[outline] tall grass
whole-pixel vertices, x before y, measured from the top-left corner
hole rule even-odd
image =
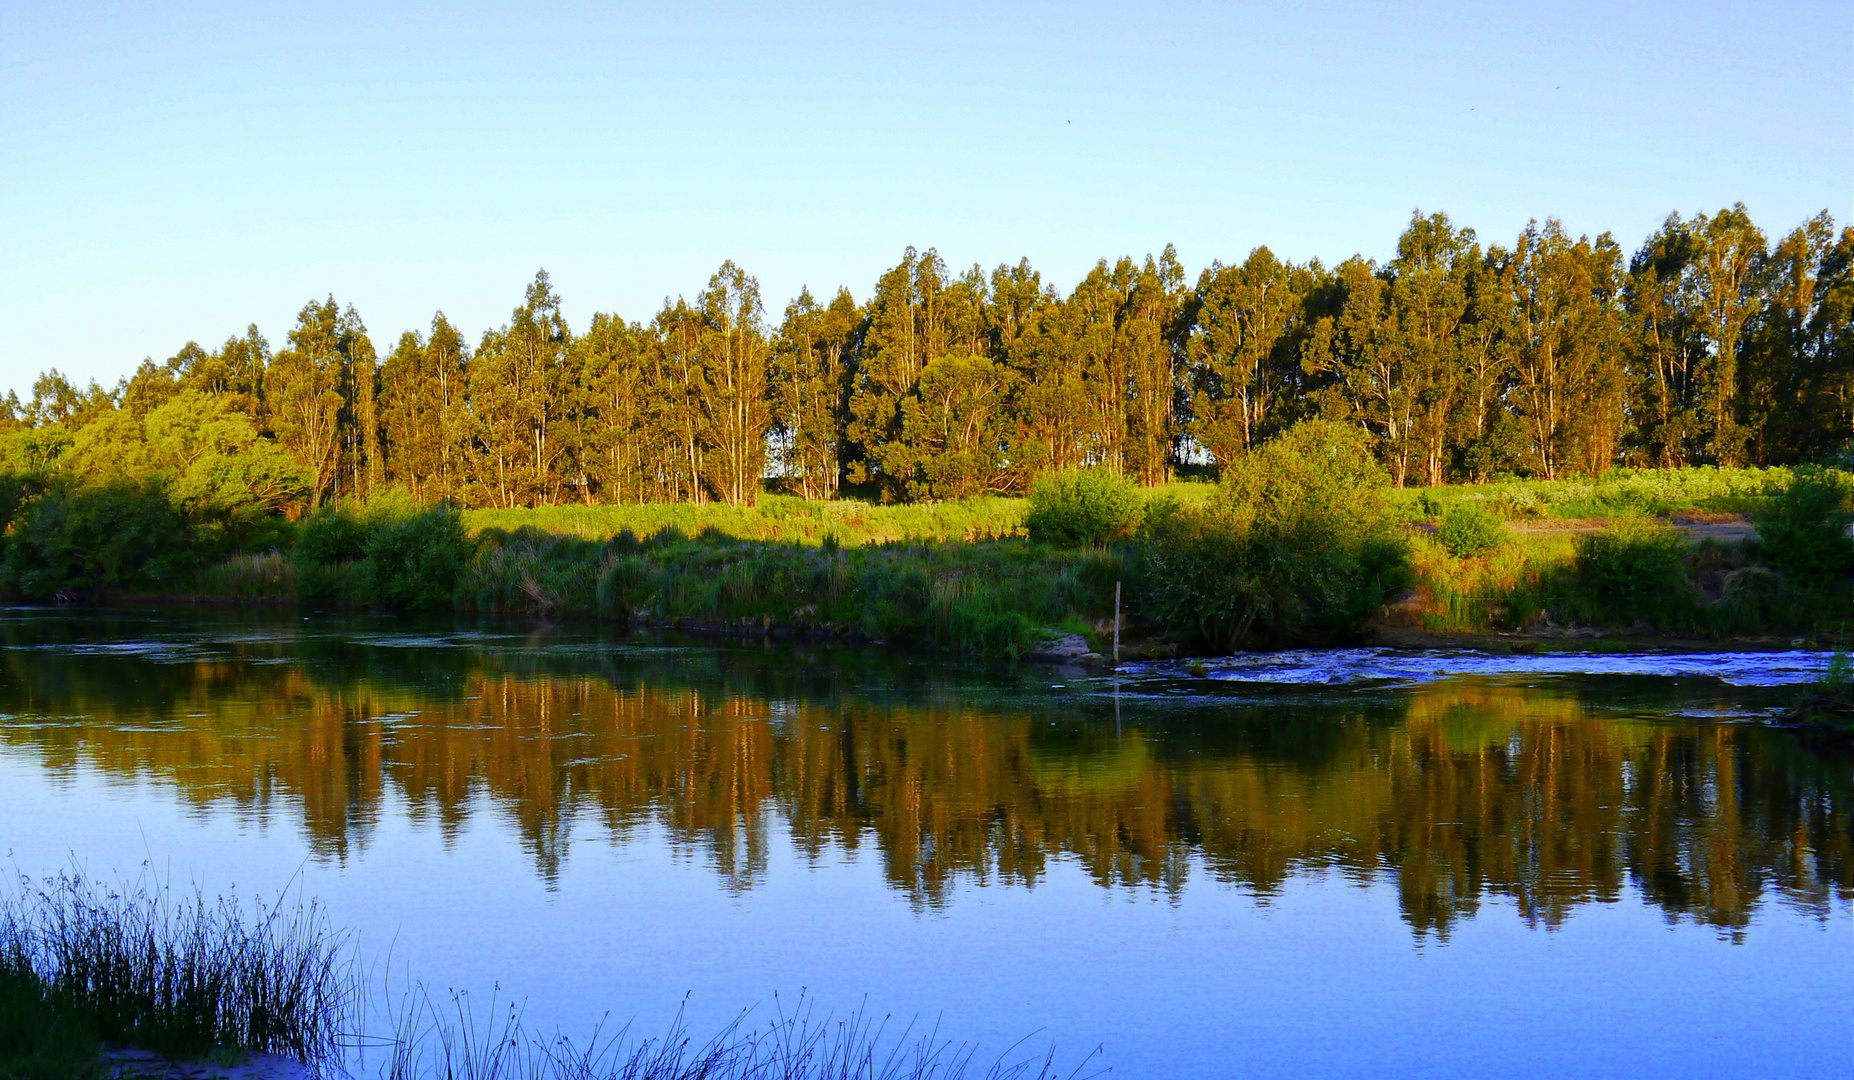
[[[1037,626],[1083,626],[1112,614],[1114,582],[1129,573],[1128,556],[1109,549],[1060,550],[1021,541],[891,543],[850,548],[742,541],[711,531],[691,539],[671,531],[643,541],[623,534],[605,547],[594,594],[598,613],[610,619],[679,624],[733,624],[750,628],[779,627],[838,636],[929,645],[980,656],[1022,653]],[[584,549],[571,562],[582,569],[590,564]]]
[[[290,559],[280,552],[236,554],[201,571],[193,587],[193,593],[202,599],[223,603],[258,604],[286,602],[295,599],[297,587],[295,568]]]
[[[926,540],[972,542],[1024,535],[1025,502],[1020,498],[986,497],[938,503],[883,505],[854,500],[810,501],[792,496],[766,495],[754,507],[735,507],[724,504],[651,503],[607,506],[561,505],[532,508],[471,510],[464,513],[465,529],[473,535],[496,529],[511,533],[527,528],[588,540],[605,541],[625,531],[644,539],[673,528],[689,536],[711,529],[736,539],[820,545],[828,538],[847,546]]]
[[[1755,514],[1770,495],[1790,483],[1792,471],[1786,468],[1726,468],[1699,466],[1679,469],[1615,469],[1600,478],[1568,478],[1556,480],[1511,480],[1488,483],[1400,489],[1393,495],[1416,518],[1440,518],[1450,506],[1472,502],[1506,519],[1615,517],[1629,514],[1663,516],[1681,513]]]
[[[1548,622],[1561,626],[1688,633],[1714,637],[1770,634],[1845,637],[1854,621],[1847,582],[1802,584],[1764,564],[1756,541],[1727,545],[1715,541],[1685,542],[1675,532],[1648,519],[1622,517],[1597,534],[1512,534],[1482,555],[1463,559],[1450,553],[1438,539],[1416,532],[1410,540],[1410,561],[1420,596],[1418,617],[1422,628],[1446,634],[1522,630]]]
[[[174,893],[147,875],[110,889],[68,872],[38,884],[26,879],[0,902],[0,1076],[10,1080],[109,1080],[125,1068],[109,1052],[126,1048],[149,1051],[176,1063],[229,1062],[239,1052],[270,1052],[353,1075],[380,1075],[392,1080],[865,1080],[1055,1080],[1054,1056],[1021,1053],[1021,1042],[982,1068],[975,1066],[976,1047],[941,1037],[937,1029],[857,1011],[838,1018],[802,995],[790,1011],[776,998],[771,1017],[751,1026],[745,1013],[705,1042],[693,1039],[679,1018],[663,1036],[639,1039],[596,1031],[585,1044],[525,1028],[518,1004],[494,1001],[482,1012],[461,992],[438,1001],[421,986],[389,1003],[391,1035],[375,1039],[362,1031],[361,1017],[370,1015],[344,935],[332,931],[314,902],[287,908]],[[386,1061],[367,1066],[366,1048],[387,1045]],[[165,1064],[155,1074],[181,1075]]]
[[[936,1029],[857,1011],[841,1017],[818,1011],[814,1001],[801,995],[795,1007],[787,1011],[776,998],[772,1016],[759,1025],[749,1025],[745,1013],[708,1040],[697,1042],[679,1018],[665,1035],[634,1040],[625,1029],[605,1038],[597,1032],[582,1046],[559,1034],[545,1035],[525,1027],[518,1004],[493,1002],[480,1013],[464,994],[452,992],[441,1003],[421,988],[407,996],[385,1073],[387,1080],[960,1080],[1052,1080],[1081,1078],[1089,1060],[1063,1075],[1056,1070],[1053,1050],[1040,1055],[1021,1052],[1021,1042],[985,1065],[975,1065],[977,1047],[943,1038]]]
[[[42,1060],[56,1048],[33,1045],[35,1031],[56,1030],[61,1041],[82,1045],[129,1046],[189,1060],[225,1049],[289,1054],[305,1062],[327,1061],[337,1052],[337,1034],[348,1028],[355,999],[352,967],[345,958],[344,938],[332,931],[315,903],[288,908],[176,893],[147,876],[108,889],[72,873],[39,882],[21,880],[19,890],[0,899],[0,992],[9,1002],[0,1012],[0,1053],[13,1055],[11,1068],[34,1071],[20,1061]],[[0,1074],[11,1070],[0,1057]]]

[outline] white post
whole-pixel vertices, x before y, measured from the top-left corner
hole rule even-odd
[[[1116,584],[1113,647],[1113,662],[1118,665],[1120,658],[1121,592],[1121,582],[1117,580]]]

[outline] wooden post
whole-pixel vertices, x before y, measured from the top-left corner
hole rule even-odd
[[[1113,646],[1113,663],[1118,664],[1120,660],[1121,595],[1121,582],[1116,580]]]

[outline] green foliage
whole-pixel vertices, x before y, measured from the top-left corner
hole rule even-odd
[[[3,576],[11,591],[32,600],[90,598],[125,589],[169,587],[199,561],[187,523],[174,511],[162,481],[120,481],[89,487],[60,486],[31,503],[7,537]]]
[[[471,546],[464,534],[459,513],[453,508],[442,504],[399,520],[384,520],[368,536],[361,565],[363,579],[373,602],[394,610],[451,610],[460,578],[470,559]]]
[[[1437,531],[1437,540],[1456,558],[1473,558],[1485,554],[1498,546],[1506,539],[1507,531],[1500,522],[1481,505],[1473,503],[1458,503],[1445,511]]]
[[[720,503],[646,503],[611,506],[568,504],[530,508],[465,510],[465,529],[474,535],[494,528],[512,533],[526,527],[602,542],[626,530],[643,539],[673,528],[689,536],[709,527],[736,538],[772,542],[820,544],[832,536],[844,547],[919,540],[978,541],[1025,535],[1025,500],[991,496],[924,504],[880,505],[854,499],[807,501],[793,496],[767,495],[751,507],[735,507]]]
[[[299,559],[318,564],[330,564],[361,559],[365,553],[369,531],[367,524],[354,508],[345,503],[332,503],[316,508],[298,524],[295,536],[294,554]]]
[[[833,550],[805,545],[745,541],[719,534],[665,540],[661,534],[635,551],[606,552],[591,590],[604,617],[758,632],[768,625],[826,636],[842,636],[987,656],[1014,656],[1028,648],[1034,627],[1100,619],[1112,613],[1113,582],[1125,574],[1122,557],[1108,552],[1061,552],[1016,541],[871,545]],[[541,582],[549,578],[545,563],[568,567],[575,581],[583,581],[583,555],[563,539],[554,547],[508,543],[504,550],[521,550],[521,568],[500,567],[499,576]],[[472,573],[483,576],[489,557],[483,554]]]
[[[298,466],[275,443],[260,436],[250,418],[225,399],[186,389],[139,418],[125,409],[105,412],[78,431],[60,466],[66,474],[88,484],[159,479],[177,514],[184,516],[195,527],[195,542],[221,550],[275,543],[280,538],[281,512],[307,495],[309,485]]]
[[[1031,540],[1062,546],[1100,544],[1133,536],[1145,519],[1145,499],[1137,484],[1112,470],[1096,467],[1041,477],[1033,487],[1027,501],[1025,525]]]
[[[1585,621],[1628,624],[1641,619],[1664,627],[1680,625],[1691,617],[1697,597],[1685,564],[1686,544],[1675,530],[1645,517],[1621,517],[1602,532],[1578,537],[1574,564],[1576,584],[1574,615]]]
[[[1790,482],[1773,495],[1755,519],[1765,553],[1773,566],[1803,581],[1814,582],[1844,576],[1854,569],[1854,536],[1849,535],[1854,523],[1854,513],[1848,509],[1846,492],[1833,473],[1811,468],[1797,470]]]
[[[1353,634],[1406,579],[1405,544],[1384,499],[1385,478],[1360,431],[1349,426],[1315,421],[1302,425],[1227,464],[1218,497],[1204,510],[1164,504],[1151,516],[1145,536],[1144,601],[1148,612],[1174,628],[1191,631],[1207,648],[1230,651],[1249,641],[1329,640]]]
[[[1664,516],[1680,513],[1754,513],[1760,509],[1771,491],[1788,483],[1793,471],[1787,468],[1729,468],[1698,466],[1672,469],[1616,468],[1599,478],[1575,477],[1552,480],[1502,480],[1493,482],[1405,489],[1394,493],[1394,499],[1409,508],[1412,516],[1437,518],[1459,504],[1476,503],[1504,519],[1577,519],[1617,517],[1629,514]]]
[[[303,604],[313,606],[332,605],[356,601],[352,587],[359,560],[364,557],[370,529],[357,511],[344,502],[319,506],[297,525],[291,559],[297,599]]]

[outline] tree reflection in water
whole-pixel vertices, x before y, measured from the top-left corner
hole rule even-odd
[[[218,632],[214,648],[135,648],[134,625],[113,631],[94,622],[7,624],[0,742],[58,772],[80,767],[167,783],[196,805],[234,803],[247,817],[299,817],[320,857],[347,860],[393,806],[453,837],[472,815],[496,814],[513,823],[541,876],[558,874],[571,830],[599,822],[617,841],[651,827],[707,858],[725,888],[748,891],[767,871],[769,846],[786,841],[811,858],[874,844],[889,884],[920,906],[944,904],[963,881],[1035,885],[1052,859],[1075,860],[1101,885],[1176,894],[1197,874],[1268,897],[1299,874],[1333,872],[1361,882],[1393,879],[1413,931],[1444,936],[1489,897],[1508,897],[1529,924],[1553,928],[1583,905],[1616,899],[1631,886],[1669,915],[1740,932],[1766,898],[1821,916],[1854,895],[1850,767],[1759,727],[1669,715],[1698,689],[1664,680],[1559,680],[1540,686],[1458,679],[1408,689],[1157,699],[1054,692],[1008,675],[884,670],[870,657],[724,649],[613,649],[591,639],[564,639],[551,648],[382,642],[363,635]]]

